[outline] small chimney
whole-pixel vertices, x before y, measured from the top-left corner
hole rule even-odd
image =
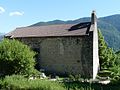
[[[95,24],[97,21],[96,13],[93,9],[91,16],[91,24]]]

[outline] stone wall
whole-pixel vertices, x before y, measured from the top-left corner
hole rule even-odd
[[[63,75],[76,74],[80,74],[87,77],[92,77],[93,75],[93,36],[91,31],[91,33],[88,37],[88,35],[84,36],[77,36],[59,37],[55,37],[37,38],[19,38],[19,40],[30,46],[32,49],[37,50],[39,54],[38,55],[38,60],[40,68],[45,70],[48,73],[54,73],[58,75]]]

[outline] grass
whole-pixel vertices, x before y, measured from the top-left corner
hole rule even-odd
[[[66,90],[61,83],[51,81],[45,80],[35,79],[37,80],[27,80],[29,79],[22,77],[24,76],[20,76],[16,75],[18,76],[12,75],[14,76],[6,76],[4,80],[3,81],[1,86],[3,86],[0,88],[8,90]]]
[[[3,90],[120,90],[120,83],[113,83],[106,85],[95,83],[91,83],[85,82],[83,83],[78,81],[72,82],[65,82],[59,83],[58,81],[42,80],[40,79],[30,80],[22,76],[17,75],[13,75],[11,76],[7,76],[3,79],[0,79],[0,90],[2,89]]]

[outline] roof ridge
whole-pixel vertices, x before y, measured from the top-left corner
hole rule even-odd
[[[31,26],[21,27],[17,27],[16,29],[24,28],[28,28],[39,27],[43,27],[52,26],[56,26],[69,25],[77,25],[75,24],[54,24],[50,25],[46,25],[36,26]]]

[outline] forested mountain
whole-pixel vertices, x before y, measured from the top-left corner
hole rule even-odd
[[[120,49],[120,14],[115,14],[117,15],[113,15],[105,17],[99,18],[98,25],[102,32],[105,38],[105,39],[110,47],[112,47],[116,50]]]
[[[105,39],[108,44],[109,47],[111,47],[115,50],[119,50],[120,48],[120,15],[118,14],[114,15],[104,17],[98,18],[98,28],[100,28]],[[39,22],[35,24],[31,25],[32,26],[40,26],[47,25],[62,24],[76,24],[82,22],[90,21],[90,18],[89,17],[85,17],[83,18],[82,18],[74,20],[63,21],[61,20],[57,20],[45,22]]]

